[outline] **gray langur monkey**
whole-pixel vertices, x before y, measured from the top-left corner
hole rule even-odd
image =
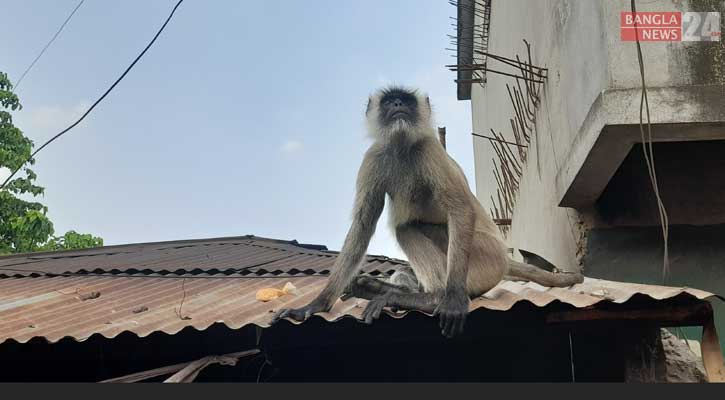
[[[365,154],[358,173],[352,221],[341,251],[325,287],[313,301],[299,309],[282,309],[272,318],[272,324],[286,317],[301,321],[316,313],[329,311],[341,295],[358,297],[370,300],[363,314],[364,322],[369,323],[378,318],[384,307],[428,312],[439,316],[442,335],[450,337],[462,332],[471,299],[482,295],[498,284],[503,278],[534,281],[543,285],[565,287],[581,282],[584,278],[578,273],[553,273],[510,259],[498,228],[470,190],[462,169],[447,153],[436,136],[429,98],[416,90],[393,86],[379,90],[370,97],[366,112],[368,130],[374,141]],[[387,280],[357,274],[384,206],[386,195],[389,199],[390,220],[398,243],[410,261],[410,266],[399,270]]]

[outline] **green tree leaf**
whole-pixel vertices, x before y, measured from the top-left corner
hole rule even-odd
[[[44,193],[44,188],[35,184],[37,176],[29,167],[35,160],[31,159],[21,172],[0,191],[0,254],[41,251],[50,251],[89,248],[103,245],[103,239],[89,234],[81,234],[71,230],[59,237],[54,236],[53,224],[47,216],[47,207],[38,202],[24,200],[19,197],[24,194],[23,198],[37,197]],[[23,135],[22,131],[13,125],[12,115],[6,110],[16,111],[22,109],[18,96],[12,92],[12,85],[6,73],[0,72],[0,167],[5,167],[13,171],[22,166],[32,153],[33,142]]]

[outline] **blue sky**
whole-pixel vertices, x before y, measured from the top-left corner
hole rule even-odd
[[[356,172],[368,143],[362,118],[368,94],[381,85],[393,82],[419,87],[430,94],[439,125],[447,127],[449,151],[460,164],[474,185],[470,103],[455,100],[454,74],[443,67],[453,62],[446,35],[454,33],[450,18],[456,11],[446,0],[212,1],[186,0],[155,45],[104,102],[79,126],[38,154],[36,168],[58,234],[70,229],[101,235],[110,244],[251,234],[327,245],[330,249],[339,249],[349,226]],[[14,115],[16,124],[38,145],[72,122],[107,88],[154,35],[176,0],[122,1],[86,0],[58,39],[25,78],[17,92],[25,108]],[[78,2],[74,0],[19,1],[2,1],[4,37],[0,42],[0,69],[16,80]],[[383,216],[368,252],[402,257]]]

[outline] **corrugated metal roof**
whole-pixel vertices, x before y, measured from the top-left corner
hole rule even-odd
[[[190,273],[260,274],[289,272],[324,273],[329,271],[338,253],[327,251],[325,246],[302,244],[292,241],[275,240],[250,235],[239,237],[134,244],[102,247],[93,249],[57,252],[33,253],[0,257],[0,277],[72,273],[104,272],[140,274],[159,273],[164,274],[173,273],[177,274]],[[362,270],[387,272],[406,262],[382,256],[368,255]]]
[[[325,284],[326,277],[317,275],[300,275],[282,278],[266,276],[256,277],[214,277],[202,278],[106,276],[15,278],[0,279],[0,344],[10,338],[23,343],[34,337],[43,337],[53,343],[67,336],[82,342],[95,333],[111,338],[127,330],[143,337],[157,331],[173,334],[188,326],[203,330],[215,323],[223,323],[234,329],[250,324],[266,327],[275,309],[301,306],[312,300]],[[547,288],[536,284],[504,281],[485,295],[472,301],[471,310],[483,309],[504,311],[524,300],[542,308],[556,300],[580,308],[603,302],[624,303],[636,294],[644,294],[656,299],[666,299],[687,293],[699,299],[711,297],[710,293],[694,289],[613,282],[587,278],[583,283],[569,288]],[[330,312],[319,315],[329,321],[333,321],[346,316],[359,318],[367,301],[351,299],[344,302],[339,301]],[[255,294],[258,289],[266,287],[281,287],[289,280],[301,291],[298,295],[291,295],[264,303],[256,300]],[[405,314],[389,314],[398,317]]]
[[[82,342],[95,333],[111,338],[127,330],[142,337],[158,331],[173,334],[187,327],[203,330],[215,323],[223,323],[234,329],[250,324],[266,327],[275,309],[305,305],[316,296],[326,282],[326,275],[338,253],[326,251],[326,247],[248,236],[243,237],[124,245],[76,251],[17,255],[0,258],[0,301],[0,343],[10,339],[25,342],[35,337],[42,337],[53,343],[67,336]],[[587,278],[583,283],[569,288],[549,288],[533,283],[503,281],[485,295],[472,301],[471,310],[483,309],[505,311],[523,300],[542,308],[556,301],[580,308],[603,302],[625,303],[637,293],[660,300],[686,293],[700,300],[713,295],[701,290],[615,282]],[[367,301],[351,299],[345,302],[339,301],[331,311],[320,315],[330,322],[346,316],[359,318]],[[265,303],[256,300],[256,290],[267,287],[280,287],[291,281],[301,293]],[[379,256],[367,256],[363,271],[372,274],[390,273],[406,262]],[[405,313],[391,314],[400,318]]]

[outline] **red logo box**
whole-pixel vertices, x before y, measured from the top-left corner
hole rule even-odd
[[[681,41],[682,37],[682,12],[620,12],[620,36],[622,41],[635,41],[637,38],[640,41]]]

